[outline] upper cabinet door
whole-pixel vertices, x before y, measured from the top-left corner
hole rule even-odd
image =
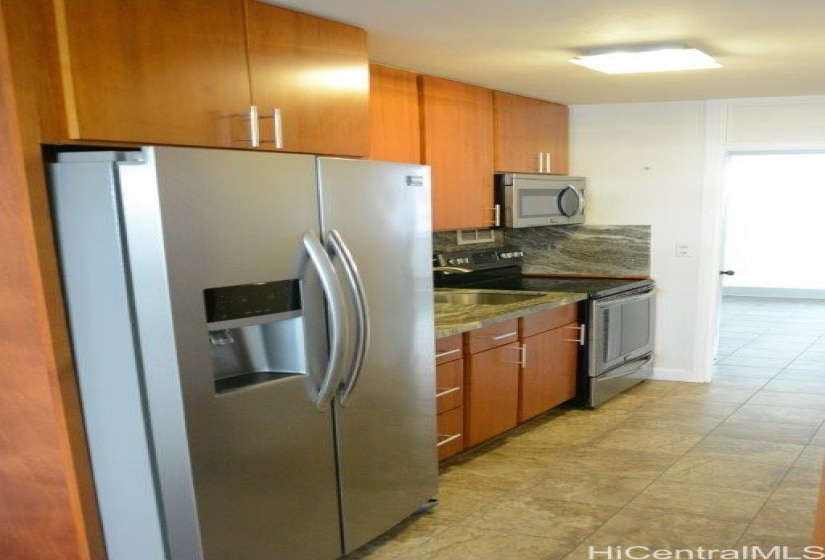
[[[369,151],[369,75],[366,33],[363,29],[249,0],[246,4],[247,14],[247,28],[252,104],[258,107],[261,118],[261,147],[296,152],[336,155],[366,156]]]
[[[488,228],[494,226],[493,189],[493,141],[492,90],[430,76],[420,76],[422,123],[423,162],[432,166],[433,228],[438,230]]]
[[[494,94],[495,130],[495,171],[510,172],[568,174],[569,110],[567,106],[497,91]]]
[[[417,164],[421,162],[420,119],[417,74],[409,71],[371,64],[370,69],[370,100],[371,142],[370,159],[376,160],[391,161]]]
[[[249,106],[249,87],[246,60],[243,5],[236,0],[55,0],[59,32],[59,42],[69,134],[71,139],[210,146],[231,146],[232,113],[242,113]]]

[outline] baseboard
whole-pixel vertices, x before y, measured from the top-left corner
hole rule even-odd
[[[662,368],[654,367],[652,375],[650,379],[654,380],[667,381],[694,382],[702,383],[707,381],[704,379],[697,379],[695,374],[687,370]]]
[[[817,289],[774,288],[758,287],[742,287],[726,286],[722,288],[722,296],[739,296],[754,297],[777,298],[821,299],[825,299],[825,290]]]

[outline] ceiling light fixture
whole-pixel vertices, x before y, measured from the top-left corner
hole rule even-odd
[[[608,74],[621,74],[672,71],[712,68],[718,68],[722,66],[711,57],[702,51],[679,44],[663,44],[614,47],[588,50],[587,54],[574,58],[569,62]]]

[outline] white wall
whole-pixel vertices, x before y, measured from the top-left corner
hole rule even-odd
[[[652,228],[652,275],[658,286],[657,337],[657,378],[704,382],[710,378],[720,251],[722,206],[721,179],[725,154],[729,151],[825,148],[825,97],[802,97],[796,98],[727,100],[665,103],[586,105],[572,107],[571,132],[572,172],[589,178],[588,224],[650,224]],[[688,244],[693,256],[676,257],[675,244]]]
[[[704,169],[704,102],[678,102],[669,103],[573,106],[572,111],[571,146],[573,174],[588,177],[588,223],[596,225],[613,224],[648,224],[652,226],[652,276],[657,282],[657,358],[656,377],[664,379],[704,381],[696,372],[692,340],[696,331],[696,311],[698,264],[697,253],[700,235],[697,225],[702,209],[701,197]],[[688,244],[694,256],[676,257],[675,245]]]

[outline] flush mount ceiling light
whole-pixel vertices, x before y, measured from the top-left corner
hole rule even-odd
[[[679,44],[648,45],[616,47],[588,50],[587,54],[574,58],[569,62],[608,74],[642,73],[713,68],[718,68],[722,66],[711,57],[702,51]]]

